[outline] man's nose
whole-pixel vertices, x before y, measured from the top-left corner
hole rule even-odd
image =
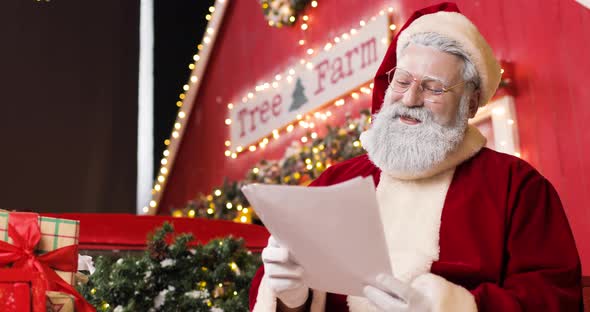
[[[410,87],[404,94],[403,98],[402,99],[402,104],[407,107],[418,107],[423,105],[422,92],[418,83],[414,82]]]

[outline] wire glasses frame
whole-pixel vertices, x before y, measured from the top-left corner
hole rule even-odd
[[[445,87],[443,82],[437,79],[429,78],[428,77],[419,79],[415,78],[412,74],[405,70],[397,67],[395,67],[387,72],[388,80],[388,85],[394,92],[401,93],[405,93],[411,86],[414,82],[419,83],[419,89],[423,95],[425,100],[428,100],[432,102],[438,100],[445,93],[456,87],[466,83],[467,81],[462,81],[454,85],[447,87]]]

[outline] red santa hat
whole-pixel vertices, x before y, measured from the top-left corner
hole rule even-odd
[[[474,64],[480,79],[480,106],[484,106],[495,93],[501,78],[501,68],[491,48],[473,23],[461,14],[457,6],[453,3],[446,2],[419,10],[414,13],[393,39],[380,66],[374,79],[374,84],[372,108],[373,113],[378,112],[383,102],[384,96],[388,86],[387,72],[396,66],[397,54],[408,42],[413,35],[418,33],[431,32],[442,35],[458,42],[466,53],[470,61]]]

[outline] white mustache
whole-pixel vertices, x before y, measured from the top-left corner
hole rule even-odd
[[[412,118],[422,122],[432,122],[434,119],[433,113],[429,110],[424,107],[412,107],[412,108],[405,106],[400,102],[396,102],[389,105],[383,107],[380,112],[372,117],[377,118],[383,118],[395,120],[403,116]]]

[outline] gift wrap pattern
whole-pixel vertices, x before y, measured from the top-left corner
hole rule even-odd
[[[42,254],[66,246],[78,244],[79,230],[79,221],[46,217],[39,216],[38,220],[40,227],[41,237],[36,249],[37,253]],[[8,224],[9,212],[0,212],[0,240],[7,242],[11,244],[14,243],[8,234]],[[73,285],[74,281],[74,272],[65,272],[56,270],[56,273],[67,282]]]

